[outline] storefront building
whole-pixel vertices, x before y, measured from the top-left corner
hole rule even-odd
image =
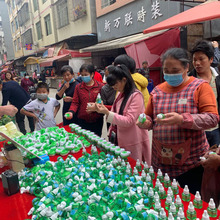
[[[132,1],[111,1],[112,4],[105,4],[105,1],[97,0],[96,3],[97,18],[96,20],[97,24],[97,28],[98,44],[87,48],[83,48],[81,51],[86,52],[84,51],[92,52],[92,58],[94,64],[101,68],[111,64],[115,57],[120,54],[127,53],[125,46],[138,42],[157,35],[158,34],[162,34],[164,31],[147,35],[142,34],[143,30],[180,12],[180,2],[173,2],[162,0],[163,1],[156,0],[148,1],[144,0]],[[151,67],[155,69],[158,73],[158,67],[151,63]],[[136,62],[138,68],[142,67],[141,66],[140,62]],[[102,43],[104,45],[102,48]]]

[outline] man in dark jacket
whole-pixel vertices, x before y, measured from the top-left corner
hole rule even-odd
[[[18,111],[15,116],[16,117],[16,121],[20,130],[23,134],[26,134],[25,126],[24,122],[24,118],[25,116],[20,113],[20,109],[30,100],[30,96],[29,95],[17,82],[13,81],[5,82],[4,84],[0,79],[0,89],[2,92],[3,101],[2,102],[2,106],[7,105],[8,101],[18,109]],[[34,123],[34,121],[32,117],[28,117],[30,129],[32,133],[33,132],[35,128]]]

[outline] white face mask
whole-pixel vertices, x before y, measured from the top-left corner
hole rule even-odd
[[[30,78],[28,77],[30,76],[25,76],[26,79]]]
[[[48,98],[48,94],[44,93],[36,93],[36,97],[40,100],[44,100]]]

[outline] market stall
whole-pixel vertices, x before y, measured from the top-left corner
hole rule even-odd
[[[168,214],[167,209],[171,209],[174,203],[167,206],[167,191],[173,191],[173,202],[175,196],[175,206],[177,203],[177,197],[181,198],[180,205],[184,211],[185,215],[189,215],[189,208],[190,201],[193,202],[196,208],[191,212],[201,219],[204,212],[209,205],[201,201],[197,207],[194,196],[189,194],[183,194],[183,189],[176,187],[172,184],[172,190],[167,187],[171,186],[171,182],[165,178],[159,173],[156,175],[146,164],[142,167],[135,160],[122,153],[126,152],[115,146],[111,146],[108,142],[92,134],[88,131],[72,126],[72,130],[79,136],[74,136],[70,130],[70,126],[65,126],[66,132],[62,129],[52,129],[45,130],[26,137],[26,141],[31,143],[34,135],[38,138],[38,142],[35,142],[36,147],[42,147],[47,148],[49,144],[58,149],[57,145],[53,146],[59,140],[59,144],[66,143],[67,149],[71,149],[71,153],[66,153],[65,149],[58,152],[66,156],[55,155],[50,157],[50,163],[49,161],[42,165],[36,165],[34,168],[25,170],[20,175],[20,182],[23,194],[19,193],[9,196],[4,193],[1,180],[0,183],[0,211],[2,220],[11,219],[31,219],[31,212],[35,215],[36,219],[130,219],[131,215],[135,219],[159,219],[154,214],[153,209],[158,210],[162,207],[168,207],[164,213]],[[55,141],[46,140],[44,136],[48,130],[50,136]],[[77,146],[72,149],[69,139],[74,139]],[[88,144],[88,140],[94,145],[99,146],[98,152]],[[127,164],[122,159],[115,160],[120,153],[120,158],[129,159]],[[86,148],[80,150],[75,148],[80,147],[81,141]],[[23,142],[25,137],[19,137],[17,141]],[[218,217],[210,219],[218,219],[220,213],[218,212]],[[134,169],[132,174],[130,168]],[[57,135],[53,132],[57,130]],[[159,183],[159,178],[163,184]],[[42,137],[38,134],[44,134]],[[53,212],[49,218],[50,212]],[[33,194],[37,195],[36,199]],[[49,154],[53,154],[52,150]],[[31,207],[35,206],[35,210]],[[47,208],[47,212],[43,211]],[[173,214],[177,213],[177,209]],[[1,142],[1,148],[3,143]],[[153,192],[153,195],[149,195]]]

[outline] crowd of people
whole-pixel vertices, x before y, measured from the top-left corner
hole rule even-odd
[[[131,152],[131,157],[136,160],[145,161],[157,171],[159,169],[168,174],[172,179],[176,179],[182,188],[187,184],[192,194],[201,190],[202,177],[204,168],[218,169],[220,165],[220,155],[209,154],[211,146],[219,146],[220,142],[219,126],[220,96],[219,62],[220,56],[217,42],[210,42],[202,40],[197,42],[191,51],[192,61],[190,61],[189,52],[181,48],[170,48],[162,55],[161,59],[164,82],[156,86],[150,94],[147,88],[150,77],[148,62],[144,61],[140,70],[136,72],[136,64],[134,59],[125,54],[117,56],[112,65],[106,67],[104,77],[97,72],[92,64],[83,64],[79,71],[79,75],[76,79],[71,67],[67,65],[62,67],[61,72],[63,79],[63,84],[57,91],[55,99],[48,97],[49,91],[48,85],[44,82],[38,83],[36,91],[36,99],[30,102],[29,88],[36,83],[26,74],[20,86],[9,73],[5,73],[5,82],[0,82],[3,98],[3,106],[10,102],[8,114],[16,114],[16,121],[21,131],[25,134],[24,121],[25,114],[28,118],[31,131],[35,130],[35,123],[37,123],[37,129],[56,125],[55,118],[60,107],[58,100],[64,99],[62,113],[64,126],[73,123],[79,124],[82,128],[92,131],[99,136],[102,136],[103,117],[105,117],[108,124],[108,135],[111,142]],[[140,122],[138,118],[141,113],[146,113],[146,122]],[[153,133],[152,142],[152,151],[148,132],[152,129]],[[95,101],[100,93],[102,102]],[[157,115],[163,113],[163,118],[158,118]],[[4,114],[6,106],[0,109]],[[201,157],[205,156],[206,160],[200,161]],[[191,63],[194,68],[190,70]]]

